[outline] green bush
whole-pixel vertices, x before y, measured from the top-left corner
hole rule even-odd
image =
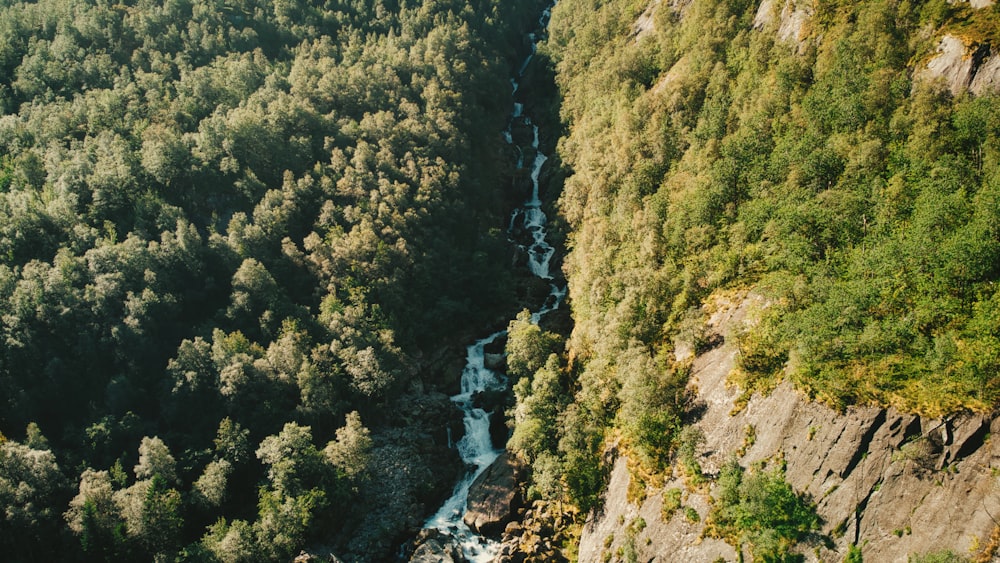
[[[711,523],[710,530],[738,547],[747,543],[755,558],[766,560],[782,560],[789,555],[789,549],[819,527],[819,519],[811,502],[795,492],[785,480],[783,471],[779,468],[768,470],[761,469],[748,474],[736,461],[730,461],[722,468],[718,481],[714,505],[709,517]]]
[[[663,502],[661,510],[661,516],[664,522],[668,522],[682,505],[682,490],[678,488],[671,488],[663,491]]]
[[[848,552],[845,556],[843,563],[863,563],[863,558],[862,551],[859,547],[854,544],[850,544],[848,547]]]
[[[700,521],[700,517],[698,513],[694,508],[689,506],[690,507],[685,507],[685,517],[688,522],[692,523],[696,523]]]
[[[942,550],[919,555],[911,555],[908,559],[909,563],[967,563],[971,559],[957,554],[950,550]]]

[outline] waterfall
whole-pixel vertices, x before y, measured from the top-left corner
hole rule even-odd
[[[469,469],[466,474],[456,485],[452,495],[425,524],[425,528],[436,529],[452,537],[468,561],[476,563],[493,561],[500,547],[496,542],[478,535],[466,526],[463,521],[470,486],[497,458],[502,451],[493,448],[489,430],[489,413],[473,405],[473,397],[482,391],[506,389],[506,376],[485,367],[485,347],[506,335],[506,331],[499,331],[475,342],[467,348],[466,364],[461,377],[461,392],[450,399],[463,410],[465,433],[456,445],[462,460]],[[515,103],[512,109],[511,118],[503,134],[505,141],[516,148],[519,155],[517,167],[524,168],[524,151],[514,143],[513,127],[515,123],[533,128],[531,146],[535,155],[531,163],[530,176],[532,187],[530,198],[511,213],[508,232],[513,240],[515,231],[522,229],[530,235],[530,245],[518,245],[528,254],[528,268],[535,277],[551,281],[550,262],[556,250],[546,241],[546,218],[539,195],[539,178],[547,157],[539,151],[539,129],[524,112],[524,103]],[[566,295],[566,289],[552,283],[549,295],[544,303],[530,317],[536,325],[545,314],[558,308]],[[519,82],[535,54],[539,34],[530,33],[531,51],[518,67],[517,76],[511,79],[513,93],[519,92]],[[549,5],[538,20],[539,29],[545,31],[552,11]]]

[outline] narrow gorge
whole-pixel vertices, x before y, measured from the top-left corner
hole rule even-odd
[[[499,527],[511,520],[524,476],[518,462],[505,453],[506,435],[505,421],[491,418],[506,416],[502,409],[486,411],[480,401],[485,394],[510,394],[511,381],[503,371],[503,353],[487,353],[486,348],[507,337],[507,331],[501,329],[468,346],[466,360],[460,382],[462,391],[450,398],[463,412],[463,434],[455,445],[466,468],[465,474],[455,487],[453,493],[427,522],[410,560],[417,562],[445,561],[492,562],[499,553]],[[547,218],[540,195],[540,179],[547,157],[540,148],[540,128],[524,110],[534,105],[531,92],[522,89],[521,82],[535,55],[538,42],[544,39],[551,14],[552,5],[544,9],[537,22],[537,28],[524,37],[531,50],[517,66],[516,75],[509,80],[516,99],[503,137],[516,154],[512,189],[516,192],[524,184],[517,179],[526,173],[530,183],[529,194],[522,204],[511,212],[506,234],[522,260],[515,260],[515,265],[524,267],[536,278],[549,284],[549,291],[543,302],[530,313],[530,322],[537,325],[549,313],[559,308],[566,296],[566,288],[559,285],[550,269],[557,249],[547,240]],[[470,507],[470,491],[476,489],[478,506]],[[499,440],[495,435],[498,426],[503,428]],[[494,471],[500,474],[499,478],[485,475]]]
[[[551,26],[541,48],[555,75],[563,127],[555,154],[566,179],[557,206],[567,239],[563,269],[574,327],[559,355],[539,357],[515,387],[514,432],[500,465],[510,467],[508,485],[523,477],[526,497],[513,522],[491,532],[503,542],[475,539],[461,557],[498,561],[991,561],[1000,545],[1000,451],[993,437],[1000,394],[999,323],[1000,205],[1000,124],[995,72],[1000,14],[994,3],[866,1],[854,3],[795,0],[656,0],[649,2],[562,0],[552,10]],[[509,132],[537,190],[537,130]],[[531,232],[535,207],[530,204],[513,214],[510,232]],[[442,536],[463,533],[456,502],[439,528]],[[539,253],[528,240],[525,261],[538,276]],[[536,332],[530,342],[544,349],[547,336]]]

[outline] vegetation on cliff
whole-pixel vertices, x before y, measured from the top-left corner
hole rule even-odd
[[[532,432],[546,439],[518,443],[540,473],[560,471],[561,493],[588,507],[599,492],[604,441],[612,436],[651,473],[664,469],[678,450],[684,419],[693,414],[685,391],[689,353],[708,344],[699,333],[702,300],[715,290],[754,288],[768,303],[755,327],[732,336],[740,345],[740,367],[732,377],[747,393],[770,389],[782,378],[790,379],[809,395],[838,409],[853,404],[881,404],[933,416],[965,410],[988,412],[1000,403],[1000,178],[1000,96],[988,90],[977,96],[952,90],[923,71],[943,34],[955,34],[980,55],[996,45],[1000,6],[975,10],[965,3],[888,0],[795,2],[735,0],[560,0],[543,53],[554,67],[567,131],[558,148],[567,175],[559,205],[569,229],[565,267],[575,324],[560,377],[553,377],[554,362],[544,364],[538,386],[548,395],[561,395],[558,411],[537,419],[555,422]],[[550,381],[564,382],[555,392]]]
[[[818,528],[819,521],[813,506],[799,495],[785,482],[782,469],[778,467],[767,470],[759,469],[749,474],[734,460],[722,467],[719,477],[717,493],[710,517],[710,532],[728,539],[741,550],[743,544],[747,544],[756,561],[790,561],[789,550],[794,544]]]

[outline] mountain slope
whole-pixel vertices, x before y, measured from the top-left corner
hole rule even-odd
[[[557,414],[533,421],[531,446],[519,448],[552,498],[568,498],[585,511],[605,505],[603,485],[612,465],[601,460],[610,447],[628,458],[637,482],[659,483],[678,470],[710,481],[714,533],[735,543],[741,537],[758,557],[782,556],[823,529],[813,516],[824,491],[781,469],[780,452],[800,439],[776,433],[774,447],[752,459],[702,472],[695,424],[703,413],[691,381],[693,358],[724,340],[737,353],[725,379],[740,390],[734,405],[760,404],[754,393],[796,394],[823,405],[831,425],[852,425],[834,414],[853,408],[899,413],[900,420],[949,420],[963,413],[990,414],[1000,401],[1000,291],[1000,102],[995,85],[1000,7],[980,2],[672,0],[562,0],[556,7],[543,55],[553,61],[566,131],[558,151],[567,173],[559,206],[568,225],[566,271],[575,325],[561,367]],[[708,298],[733,291],[758,295],[766,304],[749,324],[722,336],[704,331]],[[760,521],[745,501],[754,483],[785,499],[795,521]],[[901,444],[886,443],[878,456],[890,456]],[[991,532],[977,519],[977,534],[984,540]],[[851,547],[840,542],[838,558]],[[628,493],[641,497],[641,483]]]
[[[705,409],[694,425],[705,436],[693,456],[705,476],[718,476],[734,455],[744,467],[780,467],[787,482],[815,502],[820,523],[814,533],[800,541],[796,550],[811,560],[841,562],[855,545],[868,561],[908,561],[908,557],[948,550],[986,560],[994,553],[1000,530],[993,516],[1000,512],[1000,496],[996,489],[995,465],[1000,458],[1000,443],[989,437],[1000,429],[1000,419],[965,414],[936,420],[877,407],[852,407],[842,414],[811,401],[784,382],[767,395],[756,394],[740,408],[740,389],[725,385],[726,377],[737,361],[738,347],[731,339],[699,355],[693,362],[691,384],[697,389],[696,402]],[[599,561],[631,542],[639,561],[712,561],[721,556],[729,561],[736,560],[736,550],[715,534],[713,508],[720,496],[718,485],[679,469],[647,488],[636,483],[641,474],[622,457],[614,462],[602,510],[591,517],[583,529],[579,552],[579,561]],[[713,335],[730,334],[753,322],[763,301],[759,296],[736,295],[712,300],[713,313],[705,330]],[[749,540],[743,545],[747,555],[760,549]],[[692,521],[686,514],[688,507],[698,513],[698,521]],[[673,498],[679,506],[669,513]],[[635,524],[641,518],[645,525],[639,530]]]

